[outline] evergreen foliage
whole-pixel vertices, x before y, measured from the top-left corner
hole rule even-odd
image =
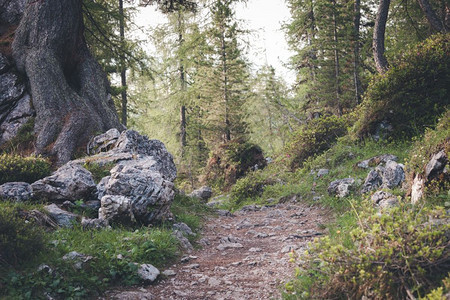
[[[31,157],[23,157],[18,155],[2,154],[0,156],[0,184],[8,182],[23,182],[32,183],[49,175],[51,171],[51,165],[49,161],[43,158],[30,156]]]

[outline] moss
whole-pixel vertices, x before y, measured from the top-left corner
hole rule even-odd
[[[103,165],[99,164],[94,161],[88,161],[82,166],[86,169],[92,173],[95,183],[99,183],[101,180],[103,178],[110,175],[110,173],[111,169],[116,165],[113,163],[108,163]]]

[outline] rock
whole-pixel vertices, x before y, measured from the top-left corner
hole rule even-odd
[[[233,215],[230,211],[226,210],[219,209],[217,210],[216,211],[219,216],[229,217],[233,217]]]
[[[168,277],[171,276],[175,276],[177,273],[173,270],[169,269],[162,272],[163,275]]]
[[[150,140],[146,137],[133,130],[124,130],[118,139],[115,148],[111,151],[116,152],[122,152],[131,153],[135,155],[140,154],[140,155],[153,157],[154,162],[153,169],[161,173],[162,177],[167,180],[173,181],[176,177],[176,167],[173,161],[173,157],[167,150],[163,143],[157,140]]]
[[[180,245],[181,247],[189,252],[193,250],[193,247],[189,240],[185,237],[181,231],[175,230],[173,233],[173,234],[175,237],[180,243]]]
[[[253,247],[248,250],[250,252],[260,252],[263,250],[260,248]]]
[[[372,202],[379,207],[379,208],[384,209],[390,208],[398,205],[398,201],[396,196],[390,193],[383,191],[376,191],[371,197]]]
[[[367,193],[380,187],[383,181],[382,177],[378,171],[376,170],[371,170],[365,180],[361,190],[361,193]]]
[[[6,72],[9,69],[11,65],[9,61],[6,56],[4,56],[1,52],[0,54],[0,74],[2,74]]]
[[[444,171],[444,169],[448,162],[448,159],[445,150],[441,150],[441,151],[433,155],[431,159],[427,164],[425,168],[425,175],[428,180],[430,180],[437,177],[438,175]]]
[[[398,157],[394,155],[390,154],[385,154],[377,156],[376,156],[366,160],[357,163],[357,167],[364,168],[366,169],[370,167],[375,167],[381,164],[385,164],[386,162],[390,160],[394,161],[398,161]]]
[[[397,163],[397,162],[389,160],[386,164],[384,171],[382,174],[382,187],[391,189],[396,187],[400,185],[405,179],[405,174],[403,165]]]
[[[328,174],[329,174],[329,169],[319,169],[317,172],[317,176],[318,178],[323,177]]]
[[[243,206],[240,210],[240,212],[255,212],[260,210],[261,208],[261,207],[254,205],[245,205],[247,206]]]
[[[35,113],[34,109],[32,107],[30,95],[26,94],[18,100],[15,104],[11,106],[9,110],[5,110],[6,114],[2,115],[0,112],[0,145],[10,140],[18,134],[19,129],[29,121]]]
[[[81,199],[91,199],[95,198],[96,190],[96,186],[91,173],[79,165],[68,163],[60,168],[50,176],[32,183],[32,188],[34,193],[37,198],[46,199],[52,201],[66,201],[64,200],[75,201]]]
[[[213,193],[212,189],[211,188],[207,186],[204,186],[192,192],[192,193],[187,196],[192,197],[194,197],[199,199],[206,203],[211,197]]]
[[[392,126],[388,121],[384,120],[385,121],[382,121],[376,125],[375,132],[372,136],[372,137],[375,141],[384,140],[388,137],[390,136],[393,131],[393,127]]]
[[[44,206],[44,208],[48,213],[51,218],[61,227],[65,227],[72,228],[78,217],[78,215],[66,211],[61,209],[55,204],[49,204],[51,205]]]
[[[299,248],[295,245],[287,245],[283,247],[280,252],[283,253],[288,253],[293,251]]]
[[[344,178],[346,179],[341,179],[331,182],[329,186],[328,187],[328,193],[331,195],[335,195],[341,198],[348,196],[355,183],[355,180],[352,178]]]
[[[193,233],[190,227],[184,223],[180,222],[181,223],[177,223],[173,224],[173,229],[176,230],[181,231],[183,234],[188,235],[195,236],[195,233]]]
[[[139,276],[142,280],[151,282],[155,281],[158,276],[160,273],[160,271],[152,265],[150,264],[140,264],[137,272]]]
[[[153,157],[146,157],[141,159],[121,162],[110,171],[111,176],[105,178],[98,184],[99,198],[101,201],[101,213],[98,217],[109,219],[111,215],[118,215],[111,210],[116,207],[125,208],[123,205],[112,205],[111,199],[120,199],[123,203],[125,198],[102,198],[106,195],[113,196],[122,196],[127,198],[129,202],[126,207],[131,211],[125,214],[130,217],[133,216],[138,221],[146,225],[152,223],[166,220],[172,217],[171,213],[169,209],[174,197],[173,183],[165,179],[158,171],[153,168],[157,162]],[[121,215],[126,213],[122,211],[118,214]]]
[[[412,184],[411,191],[411,203],[413,204],[417,204],[424,194],[425,183],[425,179],[423,178],[421,174],[417,174],[414,179]]]
[[[85,208],[91,209],[97,211],[100,209],[101,205],[101,201],[99,200],[88,200],[90,201],[86,201],[82,207],[87,207]]]
[[[82,227],[85,229],[95,229],[110,228],[109,224],[107,220],[99,219],[92,219],[84,218],[83,216],[81,223]]]
[[[222,251],[227,250],[225,249],[236,248],[243,248],[243,245],[239,243],[220,243],[216,248],[217,250]]]
[[[22,16],[24,12],[26,3],[28,1],[24,0],[0,0],[0,8],[1,6],[0,15],[0,24],[14,25],[19,23]]]
[[[99,210],[99,219],[115,223],[124,223],[129,224],[135,222],[136,220],[132,210],[132,206],[131,201],[128,197],[117,195],[104,195],[101,200],[101,207]]]
[[[9,114],[14,108],[19,100],[22,96],[24,94],[25,88],[24,84],[22,84],[17,74],[12,73],[8,72],[0,75],[0,124],[3,124],[7,118]]]
[[[64,255],[62,259],[68,261],[66,260],[73,261],[74,263],[74,268],[78,270],[81,270],[86,263],[93,259],[93,257],[82,254],[75,251],[72,251],[65,255]]]
[[[100,135],[93,137],[89,142],[87,146],[87,154],[90,155],[97,154],[102,152],[106,152],[112,149],[115,145],[120,136],[120,133],[118,129],[114,128],[113,128]]]
[[[21,202],[31,200],[33,197],[33,192],[30,184],[23,182],[9,182],[2,185],[0,185],[0,199],[8,200],[13,200],[17,202]]]

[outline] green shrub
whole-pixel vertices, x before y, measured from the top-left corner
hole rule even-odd
[[[302,166],[305,160],[309,158],[322,153],[331,147],[337,140],[340,137],[347,133],[347,120],[333,115],[312,120],[312,121],[292,134],[292,138],[285,148],[284,152],[286,156],[289,165],[292,169],[296,169]]]
[[[51,166],[49,161],[43,158],[39,157],[29,156],[31,157],[22,157],[18,155],[2,154],[0,156],[0,184],[8,182],[22,181],[25,182],[32,183],[47,176],[51,174]]]
[[[381,214],[368,210],[356,215],[358,226],[350,232],[351,242],[335,241],[328,236],[312,244],[307,252],[306,262],[298,272],[297,280],[287,285],[286,298],[359,299],[363,296],[373,299],[407,299],[409,295],[422,296],[432,289],[445,277],[450,265],[449,231],[450,225],[446,220],[447,216],[444,209],[409,208],[406,204]],[[291,296],[294,290],[297,296]]]
[[[422,43],[406,51],[402,57],[392,63],[392,67],[384,74],[375,76],[368,88],[358,114],[361,116],[355,126],[354,131],[359,139],[374,133],[378,124],[385,120],[393,126],[392,138],[406,138],[423,132],[427,126],[434,126],[439,116],[448,108],[450,96],[449,90],[450,84],[450,34],[440,34],[434,36]]]
[[[5,207],[0,210],[0,265],[5,264],[16,266],[17,265],[31,260],[39,255],[45,248],[46,239],[42,230],[32,222],[28,222],[20,215],[20,209],[12,207],[13,208]]]
[[[236,181],[238,179],[244,176],[255,166],[259,168],[264,168],[266,164],[262,149],[256,145],[248,142],[243,139],[237,139],[221,145],[212,153],[205,169],[204,176],[205,177],[200,180],[218,190],[228,190]]]
[[[268,176],[264,173],[260,171],[250,172],[246,177],[244,177],[238,180],[235,185],[231,189],[231,193],[230,191],[231,198],[230,200],[233,206],[238,206],[247,200],[256,199],[262,195],[266,186],[274,184],[275,180]]]

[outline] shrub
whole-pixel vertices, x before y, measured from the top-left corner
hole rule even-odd
[[[245,177],[238,180],[231,190],[231,201],[233,206],[237,206],[242,203],[248,199],[254,199],[262,195],[266,186],[274,184],[276,182],[270,177],[269,177],[259,170],[254,172],[250,173]]]
[[[405,205],[380,214],[367,211],[357,216],[359,225],[350,233],[353,242],[346,245],[342,243],[333,241],[330,237],[326,237],[312,244],[307,254],[308,261],[298,273],[298,282],[292,282],[287,286],[291,291],[297,286],[304,290],[297,290],[297,295],[302,295],[306,298],[310,297],[324,299],[359,299],[363,296],[373,299],[405,299],[412,296],[422,296],[433,288],[445,277],[450,265],[449,231],[450,225],[446,220],[446,210],[438,208],[434,209],[420,208],[410,209]]]
[[[438,116],[442,114],[449,105],[450,67],[450,34],[438,34],[405,52],[403,56],[398,59],[386,73],[375,76],[367,89],[364,100],[358,112],[361,116],[353,129],[359,139],[374,133],[378,124],[385,120],[393,126],[392,134],[394,138],[402,138],[409,137],[423,132],[426,126],[435,126]]]
[[[45,239],[43,231],[37,226],[34,223],[26,221],[20,214],[20,209],[14,208],[3,208],[0,212],[0,264],[4,263],[15,266],[19,264],[30,260],[38,256],[45,247]]]
[[[116,165],[113,163],[109,163],[102,165],[95,162],[92,162],[88,161],[82,166],[86,169],[92,173],[95,183],[99,183],[101,180],[103,178],[110,175],[110,173],[111,169]]]
[[[205,169],[205,174],[202,180],[210,185],[214,188],[220,190],[228,190],[230,186],[236,182],[236,180],[244,176],[254,167],[263,168],[267,165],[266,164],[262,149],[258,146],[241,139],[237,139],[221,145],[212,153]]]
[[[291,169],[296,169],[302,166],[305,160],[311,157],[322,153],[330,148],[337,140],[340,137],[347,133],[347,121],[343,118],[338,117],[333,115],[315,119],[295,132],[293,134],[289,143],[285,148],[284,152],[288,160]]]
[[[43,158],[39,157],[29,156],[31,157],[22,157],[18,155],[2,154],[0,156],[0,184],[8,182],[22,181],[25,182],[32,183],[47,176],[51,174],[51,166],[49,161]]]

